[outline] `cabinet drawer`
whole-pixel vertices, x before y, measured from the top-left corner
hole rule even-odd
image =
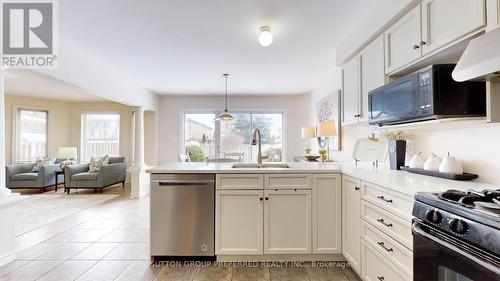
[[[265,175],[265,189],[312,189],[312,175],[306,174],[274,174],[270,175]]]
[[[391,262],[378,252],[366,242],[362,240],[362,267],[363,271],[362,275],[362,279],[368,281],[412,281],[407,276],[393,265],[392,266]]]
[[[366,182],[362,182],[361,191],[361,195],[363,200],[370,202],[379,207],[394,214],[395,214],[404,219],[411,220],[411,216],[413,205],[413,198],[393,191],[383,187],[373,184]]]
[[[370,223],[375,227],[405,246],[411,250],[413,243],[411,228],[411,222],[409,219],[408,221],[394,215],[372,204],[362,200],[361,207],[361,216],[366,222]]]
[[[412,276],[413,270],[413,256],[412,252],[388,236],[372,226],[366,222],[362,222],[362,238],[369,244],[373,247],[381,254],[386,257],[389,261],[404,273],[408,276]]]
[[[263,174],[217,174],[216,179],[216,189],[243,189],[247,190],[256,189],[263,189]]]

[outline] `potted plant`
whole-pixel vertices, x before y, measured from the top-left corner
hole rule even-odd
[[[323,162],[327,160],[327,150],[324,148],[319,148],[318,152],[321,156],[321,159]]]
[[[311,149],[309,146],[304,149],[306,155],[309,155],[311,151]]]
[[[384,135],[387,138],[388,142],[390,168],[394,170],[400,170],[400,167],[405,165],[406,150],[407,138],[407,133],[400,131],[395,131],[391,132],[385,132]]]

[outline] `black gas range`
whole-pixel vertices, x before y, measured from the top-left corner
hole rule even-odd
[[[442,193],[420,193],[416,195],[413,211],[414,218],[412,227],[413,237],[414,269],[414,281],[468,281],[472,280],[483,281],[500,281],[500,190],[485,190],[480,192],[471,190],[466,191],[450,190]]]

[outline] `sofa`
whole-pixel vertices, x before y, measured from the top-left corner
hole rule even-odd
[[[65,185],[65,191],[69,194],[71,189],[93,189],[102,193],[104,188],[120,183],[124,186],[126,177],[127,162],[126,157],[109,157],[109,164],[101,167],[98,172],[89,172],[89,164],[81,164],[64,167]]]
[[[59,164],[53,164],[45,166],[40,167],[39,172],[32,172],[33,167],[35,163],[28,163],[24,164],[6,165],[6,187],[12,189],[39,189],[41,193],[46,191],[46,188],[55,186],[56,181],[56,177],[55,172],[60,170]],[[59,182],[63,182],[62,174]]]

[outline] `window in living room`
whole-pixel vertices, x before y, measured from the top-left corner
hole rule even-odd
[[[81,118],[81,161],[85,163],[90,161],[92,156],[99,157],[105,156],[106,154],[110,156],[119,156],[120,142],[120,114],[113,112],[104,112],[102,113],[82,113]]]
[[[21,163],[33,162],[38,158],[47,156],[48,132],[48,111],[44,110],[35,110],[18,108],[16,114],[16,124],[15,122],[16,131],[14,143],[15,145],[15,163]]]
[[[235,158],[243,162],[250,162],[255,161],[258,151],[251,146],[253,129],[259,128],[261,132],[262,143],[263,161],[274,162],[283,161],[283,133],[284,113],[280,112],[232,112],[235,120],[228,122],[214,120],[218,113],[197,113],[184,113],[183,148],[190,157],[193,162],[205,161],[205,157],[214,158]]]

